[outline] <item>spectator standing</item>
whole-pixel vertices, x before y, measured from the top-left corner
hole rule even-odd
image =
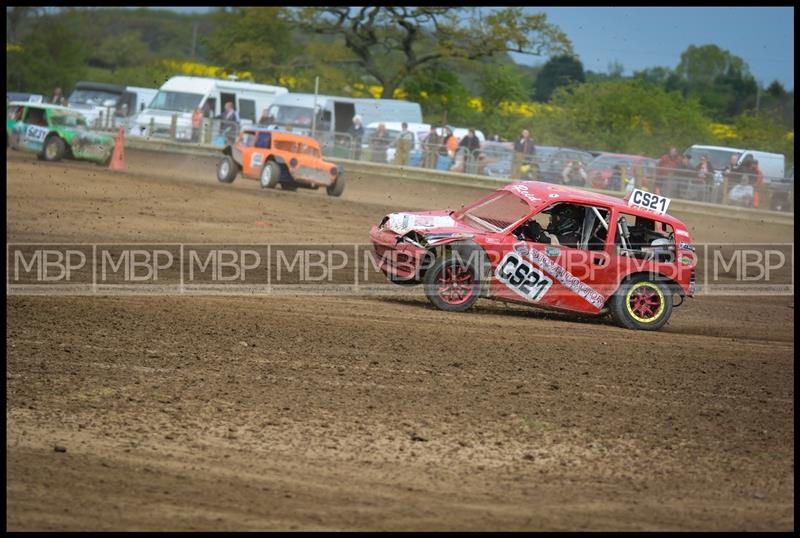
[[[707,156],[706,155],[702,155],[699,163],[696,168],[696,179],[699,187],[698,191],[701,196],[702,201],[708,201],[712,191],[714,183],[714,170]]]
[[[221,118],[222,120],[222,132],[229,144],[232,144],[235,140],[238,133],[239,122],[239,118],[232,102],[229,101],[224,104],[224,111]]]
[[[729,163],[722,171],[723,183],[721,189],[723,194],[721,202],[724,203],[727,197],[726,191],[727,191],[734,186],[738,185],[741,181],[741,177],[740,168],[738,164],[740,154],[731,154]]]
[[[758,160],[753,159],[751,163],[751,168],[752,172],[751,179],[754,191],[753,196],[753,207],[758,209],[761,195],[764,193],[763,183],[764,185],[764,175],[759,166]]]
[[[363,121],[360,115],[355,115],[352,119],[352,124],[348,130],[352,151],[353,158],[356,160],[360,160],[361,156],[364,131]]]
[[[523,129],[520,138],[514,144],[514,152],[512,164],[512,179],[520,179],[523,165],[532,165],[534,157],[536,151],[535,147],[535,143],[528,129]]]
[[[459,144],[459,148],[464,148],[465,171],[468,173],[474,173],[475,165],[478,158],[480,147],[480,141],[477,136],[474,128],[470,128]]]
[[[239,118],[237,113],[232,102],[229,101],[224,104],[224,112],[221,118],[225,121],[236,123],[238,126]]]
[[[446,150],[447,154],[451,161],[455,160],[456,154],[458,147],[459,142],[453,133],[452,128],[451,130],[448,126],[447,131],[447,136],[445,142]]]
[[[683,161],[676,147],[671,147],[668,154],[663,155],[656,163],[656,194],[662,194],[666,189],[667,184],[671,184],[673,179],[675,170],[680,169]]]
[[[401,122],[401,131],[399,136],[395,143],[396,150],[394,164],[403,166],[407,166],[409,161],[409,155],[414,142],[414,135],[408,129],[408,124],[405,122]]]
[[[684,198],[686,195],[688,186],[693,180],[696,175],[696,170],[691,166],[689,155],[683,155],[681,158],[681,163],[679,167],[673,171],[675,182],[672,189],[670,190],[669,195],[679,198]]]
[[[442,140],[437,131],[436,126],[432,125],[422,144],[423,154],[423,168],[436,169],[438,165],[438,155]]]
[[[199,107],[196,107],[192,114],[192,141],[196,143],[199,142],[203,116],[202,111]]]
[[[263,127],[267,127],[274,124],[273,119],[271,115],[268,111],[268,109],[264,109],[258,121],[258,125]]]
[[[61,87],[56,87],[51,98],[50,102],[55,105],[62,106],[66,106],[67,104],[66,98],[63,95]]]
[[[612,169],[611,175],[608,180],[607,187],[609,190],[616,191],[620,191],[622,186],[626,180],[625,167],[621,164],[616,164]]]
[[[387,136],[385,125],[384,123],[380,123],[375,131],[369,139],[370,157],[370,162],[382,163],[386,163],[386,151],[390,142]]]
[[[571,160],[562,171],[562,183],[566,185],[578,186],[582,186],[586,185],[588,178],[583,162],[579,160]]]

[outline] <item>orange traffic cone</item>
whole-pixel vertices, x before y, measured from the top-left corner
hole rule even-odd
[[[109,170],[118,171],[124,171],[124,128],[119,128],[115,141],[115,144],[111,159],[109,163]]]

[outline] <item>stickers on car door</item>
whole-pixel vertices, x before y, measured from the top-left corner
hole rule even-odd
[[[28,125],[25,132],[25,139],[36,142],[43,143],[49,131],[49,129],[34,125]]]
[[[552,285],[552,281],[537,268],[513,250],[507,253],[498,265],[495,271],[495,277],[510,289],[527,300],[537,302],[545,295]]]
[[[512,250],[504,256],[495,271],[496,278],[510,289],[519,295],[533,302],[538,302],[546,295],[552,284],[554,279],[561,283],[565,288],[576,294],[598,309],[602,308],[604,301],[603,296],[590,286],[573,275],[563,267],[550,259],[545,252],[530,247],[524,242],[514,243]]]

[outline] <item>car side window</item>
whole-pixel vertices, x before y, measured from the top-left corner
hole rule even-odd
[[[626,214],[620,214],[617,221],[617,232],[615,242],[618,255],[664,262],[674,261],[675,249],[673,228],[668,224],[645,217]]]
[[[47,122],[45,116],[44,110],[37,108],[29,108],[24,122],[31,125],[35,125],[45,127],[47,126]]]
[[[609,213],[608,209],[572,203],[558,203],[533,216],[514,233],[517,237],[526,240],[541,243],[548,243],[570,248],[596,251],[605,250]]]
[[[240,141],[240,146],[245,147],[252,147],[255,136],[251,133],[244,133],[241,138]]]

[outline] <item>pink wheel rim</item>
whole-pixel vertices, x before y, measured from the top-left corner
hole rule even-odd
[[[474,292],[474,280],[472,271],[460,265],[453,264],[444,266],[436,280],[438,296],[449,305],[459,305],[464,303],[470,299]]]
[[[645,319],[649,319],[654,317],[660,313],[661,307],[661,300],[656,290],[648,286],[638,288],[630,297],[630,309],[639,317]]]

